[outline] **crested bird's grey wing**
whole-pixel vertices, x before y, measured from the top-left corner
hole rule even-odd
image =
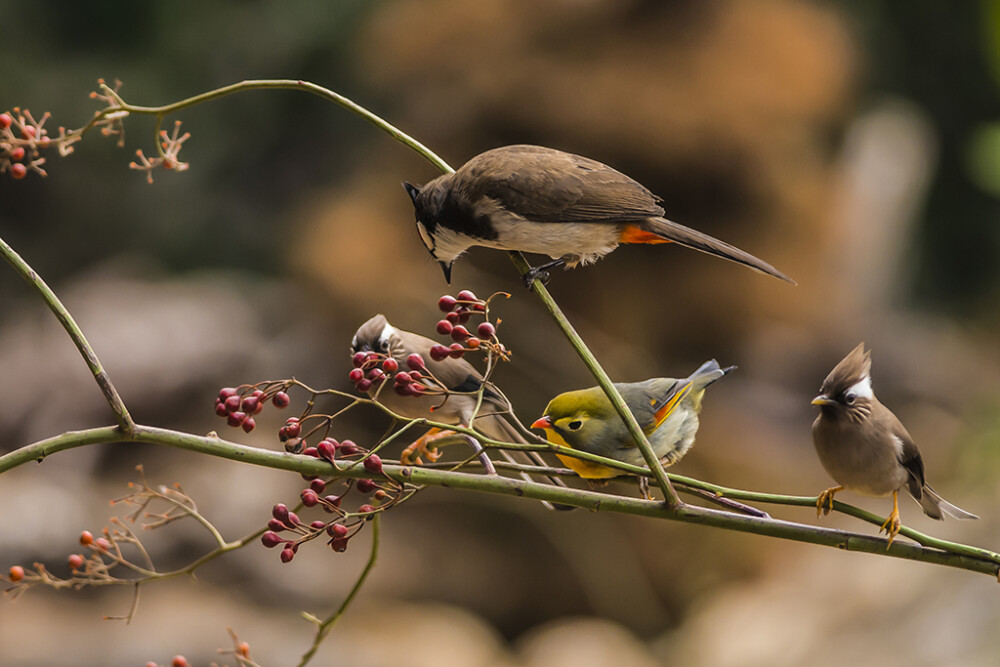
[[[469,161],[455,175],[454,183],[469,201],[478,201],[483,197],[493,200],[509,211],[535,222],[619,222],[638,221],[651,217],[662,216],[664,212],[651,192],[633,179],[597,161],[564,152],[537,146],[510,146],[483,153]]]

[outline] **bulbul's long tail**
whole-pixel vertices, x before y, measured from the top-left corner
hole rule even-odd
[[[740,249],[713,237],[675,222],[662,218],[649,218],[641,225],[642,229],[666,240],[677,243],[686,247],[738,263],[758,271],[775,277],[793,284],[797,284],[794,280],[768,263]]]
[[[968,512],[946,501],[930,487],[928,485],[924,485],[921,490],[921,496],[918,500],[925,513],[932,518],[940,520],[943,519],[943,513],[956,519],[961,519],[966,520],[979,518],[978,516]]]

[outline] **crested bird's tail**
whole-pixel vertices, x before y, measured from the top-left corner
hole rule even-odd
[[[956,519],[964,520],[979,519],[979,517],[956,506],[946,501],[928,485],[924,485],[921,490],[921,496],[918,501],[927,515],[935,519],[942,520],[944,513]]]
[[[667,241],[677,243],[686,247],[738,263],[765,274],[770,275],[793,284],[797,284],[794,280],[768,263],[736,247],[696,230],[663,218],[648,218],[640,227],[643,231],[648,232]],[[623,242],[629,242],[627,235]],[[650,239],[638,242],[651,242]]]

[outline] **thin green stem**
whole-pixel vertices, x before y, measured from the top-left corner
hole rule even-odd
[[[608,511],[704,525],[857,551],[940,564],[996,576],[1000,573],[1000,554],[981,548],[938,540],[904,528],[901,534],[926,544],[914,544],[898,540],[889,545],[884,538],[829,528],[688,505],[672,508],[661,503],[510,478],[382,463],[385,476],[401,484],[433,486],[541,500],[598,511]],[[139,441],[178,448],[260,466],[319,476],[326,475],[355,478],[371,476],[365,470],[348,462],[332,464],[312,457],[248,447],[214,437],[200,436],[136,424],[133,434],[125,434],[113,426],[68,433],[18,449],[0,458],[0,473],[60,451],[97,443]],[[758,493],[725,488],[675,476],[677,480],[739,499],[815,507],[815,498]],[[868,520],[869,514],[837,501],[833,508]]]
[[[114,414],[120,429],[128,434],[135,425],[124,403],[113,384],[110,377],[104,369],[96,353],[71,315],[56,295],[40,276],[29,264],[0,237],[0,254],[41,296],[76,346],[92,373]]]
[[[338,609],[326,619],[319,623],[317,629],[313,644],[301,658],[298,667],[304,667],[314,656],[320,645],[336,623],[342,616],[353,601],[376,564],[380,543],[380,514],[375,514],[372,520],[372,541],[370,555],[365,567],[352,588]]]

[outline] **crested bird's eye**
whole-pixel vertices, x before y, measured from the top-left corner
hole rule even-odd
[[[582,427],[583,423],[581,420],[573,420],[567,425],[570,430],[578,430]]]
[[[856,399],[856,395],[852,392],[848,392],[850,393],[845,394],[845,403],[848,405],[853,405]]]
[[[389,343],[387,339],[381,339],[378,343],[379,350],[384,353],[388,351]]]

